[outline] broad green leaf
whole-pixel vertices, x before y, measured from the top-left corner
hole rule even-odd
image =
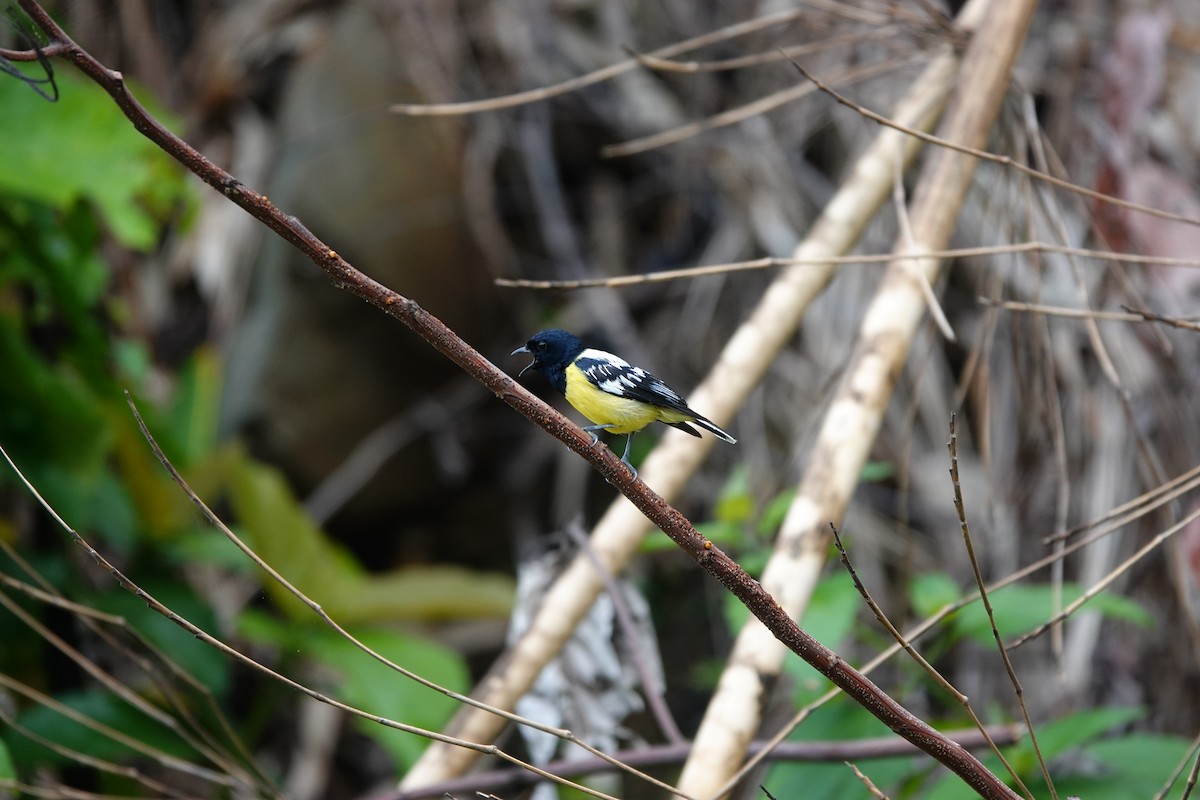
[[[14,780],[18,779],[17,773],[8,748],[4,741],[0,739],[0,779]]]
[[[1179,737],[1141,732],[1137,732],[1092,743],[1083,750],[1101,764],[1108,765],[1131,781],[1138,781],[1140,786],[1135,793],[1127,796],[1152,796],[1163,784],[1189,751],[1189,742]]]
[[[224,570],[265,578],[261,570],[222,533],[209,525],[206,521],[198,520],[196,525],[189,529],[182,529],[172,537],[161,542],[166,557],[180,567],[191,564],[205,564],[219,567]]]
[[[862,468],[860,472],[860,482],[866,483],[879,482],[887,479],[893,476],[895,472],[894,466],[889,462],[881,461],[868,461]]]
[[[56,103],[47,102],[17,80],[0,80],[0,175],[0,190],[35,199],[65,211],[82,199],[97,205],[118,241],[131,248],[148,251],[156,242],[161,220],[170,207],[183,198],[182,168],[135,130],[108,95],[98,86],[66,69],[55,73],[61,96]],[[157,109],[154,114],[161,120],[165,117]]]
[[[113,407],[110,411],[114,433],[113,459],[145,530],[152,536],[160,538],[175,535],[178,531],[189,527],[195,519],[195,510],[185,494],[170,477],[131,418],[122,396],[119,407]],[[171,436],[158,421],[158,416],[147,403],[138,403],[146,418],[148,427],[163,450],[172,458]]]
[[[282,475],[276,470],[243,458],[235,461],[231,466],[229,490],[239,525],[244,530],[247,542],[258,555],[309,597],[322,606],[334,605],[358,583],[366,579],[365,573],[346,549],[328,539],[312,521],[293,495]],[[292,619],[310,619],[312,613],[303,603],[277,582],[269,580],[263,584],[271,598]]]
[[[183,669],[219,695],[228,684],[230,668],[226,656],[193,636],[180,626],[147,607],[146,603],[124,589],[114,588],[83,600],[87,605],[105,612],[121,616],[146,639]],[[195,595],[186,584],[162,578],[142,577],[137,581],[141,587],[177,614],[208,633],[216,635],[218,631],[214,613],[207,603]]]
[[[196,351],[180,371],[171,408],[165,418],[172,429],[180,448],[182,463],[176,466],[182,469],[195,460],[212,451],[216,443],[220,404],[222,365],[216,350],[208,347],[202,347]]]
[[[955,581],[944,573],[928,573],[917,576],[911,581],[909,591],[910,601],[917,614],[923,617],[932,616],[946,606],[957,602],[960,597],[960,591]]]
[[[411,568],[369,576],[346,549],[328,538],[308,516],[277,471],[243,458],[232,464],[230,489],[237,518],[255,552],[343,625],[416,619],[425,620],[470,616],[507,616],[516,589],[509,576],[480,573],[453,566]],[[266,590],[283,611],[295,619],[310,619],[313,613],[281,585],[273,581],[265,581]]]
[[[339,696],[350,704],[380,716],[429,730],[439,730],[455,711],[458,703],[442,694],[404,677],[367,655],[345,639],[323,632],[304,654],[334,670],[340,677]],[[461,657],[429,640],[390,630],[367,629],[354,631],[355,636],[377,652],[418,675],[457,692],[467,692],[470,686],[468,673]],[[395,759],[400,772],[410,767],[429,743],[425,738],[357,718],[354,725],[380,743]]]
[[[775,536],[787,513],[796,494],[794,490],[787,490],[770,501],[764,510],[757,527],[759,534],[765,538],[771,538]]]
[[[824,577],[818,584],[800,622],[803,629],[827,647],[838,650],[851,634],[858,613],[864,606],[862,599],[848,576],[841,570]],[[801,703],[807,702],[830,687],[829,681],[797,656],[789,654],[785,661],[785,671],[796,680],[796,700]]]
[[[828,647],[836,650],[850,633],[862,601],[849,579],[840,572],[821,579],[814,590],[806,609],[801,624],[806,632]],[[804,693],[818,687],[822,690],[828,686],[827,681],[799,658],[789,656],[785,663],[785,669],[797,682],[799,692]],[[725,601],[725,616],[731,630],[738,631],[749,617],[749,611],[733,596],[727,595]]]
[[[136,547],[141,529],[135,506],[129,494],[127,486],[112,471],[106,470],[101,472],[94,486],[94,492],[90,498],[91,510],[93,517],[92,527],[99,533],[103,541],[113,545],[124,553],[131,553]]]
[[[754,511],[754,500],[749,491],[748,478],[748,469],[744,466],[738,466],[731,473],[721,491],[714,509],[714,515],[716,520],[723,522],[736,524],[748,522],[752,518]]]
[[[1052,587],[1048,584],[1022,584],[1003,588],[988,595],[994,610],[997,628],[1002,636],[1006,639],[1028,632],[1052,618],[1055,612]],[[1099,612],[1108,616],[1148,626],[1152,623],[1151,617],[1134,601],[1112,594],[1102,594],[1092,599],[1083,608]],[[994,639],[985,609],[980,601],[959,610],[955,617],[955,629],[983,644],[993,645]],[[1078,586],[1070,583],[1063,585],[1063,605],[1068,604],[1083,594]]]
[[[240,636],[261,645],[268,645],[326,668],[334,676],[329,686],[319,687],[334,697],[370,713],[422,728],[439,730],[458,705],[445,696],[418,684],[379,662],[339,635],[317,624],[301,625],[287,623],[260,611],[249,609],[239,617],[238,628]],[[426,639],[395,631],[378,628],[359,628],[350,630],[363,643],[400,666],[451,690],[465,692],[469,687],[469,677],[461,656]],[[365,733],[378,741],[396,760],[401,771],[412,763],[427,744],[419,737],[360,718],[355,724]]]
[[[110,445],[112,433],[102,407],[87,384],[71,368],[49,365],[31,350],[19,325],[0,308],[0,364],[4,364],[4,376],[0,383],[0,437],[9,453],[23,468],[31,470],[30,478],[41,477],[32,472],[37,464],[53,464],[73,472],[86,472],[98,469],[102,458]]]
[[[1090,709],[1074,713],[1066,717],[1036,726],[1038,744],[1044,758],[1049,760],[1099,737],[1107,731],[1127,724],[1144,716],[1145,709],[1138,707],[1120,707]],[[1028,770],[1032,775],[1036,768],[1032,746],[1028,739],[1024,740],[1008,749],[1011,759],[1020,764],[1019,771]]]
[[[464,618],[507,618],[511,611],[515,594],[515,585],[511,577],[497,573],[485,573],[450,565],[426,565],[372,575],[326,605],[326,611],[345,624],[389,622],[400,620],[430,620]]]
[[[775,764],[761,783],[777,798],[855,798],[867,796],[860,781],[844,763],[839,761],[831,763],[795,762]],[[793,741],[815,741],[832,742],[886,736],[889,732],[884,725],[862,708],[842,697],[814,713],[789,739]],[[910,756],[863,761],[856,765],[885,793],[911,772],[916,761]]]
[[[1091,800],[1126,800],[1130,798],[1150,798],[1156,796],[1176,767],[1186,756],[1189,748],[1187,741],[1176,737],[1144,733],[1130,733],[1097,741],[1082,748],[1082,757],[1071,761],[1069,767],[1061,765],[1053,773],[1059,797],[1077,796]],[[1044,783],[1031,773],[1028,786],[1037,798],[1049,796]],[[1166,797],[1178,797],[1183,789],[1180,782]]]
[[[190,759],[196,757],[194,751],[170,730],[131,706],[103,687],[57,695],[54,699],[88,718],[137,741],[174,756]],[[120,760],[133,756],[135,749],[116,741],[103,731],[95,731],[43,705],[35,705],[18,714],[18,722],[43,737],[63,746],[98,758]],[[42,763],[65,764],[65,758],[23,737],[12,737],[8,741],[13,761],[31,769]]]

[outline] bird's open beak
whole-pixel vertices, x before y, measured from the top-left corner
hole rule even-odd
[[[531,354],[531,352],[525,345],[516,349],[510,353],[510,356],[514,356],[518,354]],[[523,368],[518,374],[518,378],[523,377],[524,372],[533,367],[536,363],[536,358],[535,360]]]

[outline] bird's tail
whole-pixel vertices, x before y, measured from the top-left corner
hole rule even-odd
[[[730,444],[736,444],[737,440],[731,435],[709,420],[701,416],[696,416],[691,422],[701,428],[708,431],[717,437]]]

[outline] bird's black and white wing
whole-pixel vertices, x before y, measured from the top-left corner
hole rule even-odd
[[[694,414],[680,395],[653,375],[641,368],[633,366],[619,357],[604,351],[586,348],[577,358],[575,364],[592,384],[606,393],[689,414]]]

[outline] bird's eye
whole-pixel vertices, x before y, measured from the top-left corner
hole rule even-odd
[[[544,342],[537,342],[534,347],[535,350],[541,351],[545,351],[548,345]]]

